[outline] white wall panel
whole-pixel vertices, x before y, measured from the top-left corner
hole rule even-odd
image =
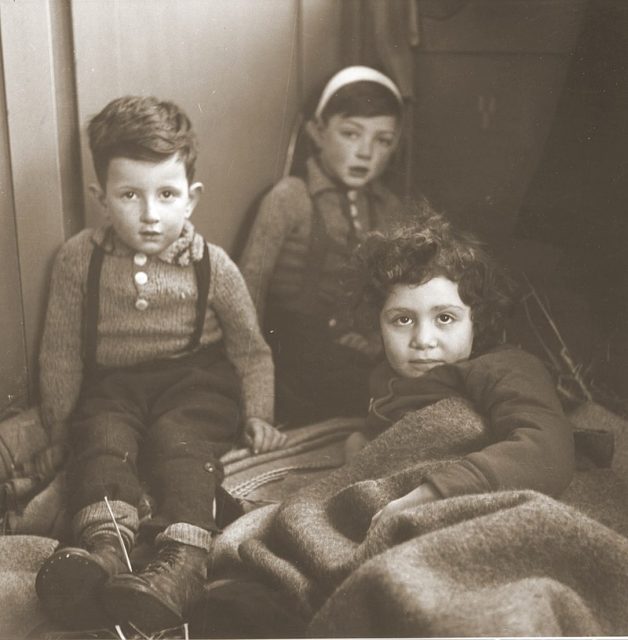
[[[196,176],[205,184],[206,190],[194,215],[194,223],[209,239],[230,249],[242,217],[253,198],[281,175],[287,138],[298,106],[299,6],[297,0],[93,0],[76,0],[72,3],[79,113],[82,125],[111,99],[124,94],[151,94],[180,103],[194,121],[201,142]],[[316,64],[311,60],[313,51],[323,51],[320,66],[325,74],[337,67],[338,33],[329,22],[338,12],[333,2],[307,1],[305,11],[309,68]],[[84,139],[83,167],[87,182],[95,179]],[[92,225],[99,223],[96,207],[88,201],[87,224]]]
[[[60,143],[57,116],[57,89],[55,81],[50,4],[47,0],[38,0],[31,2],[0,2],[0,26],[7,115],[11,185],[15,215],[14,233],[9,236],[16,244],[19,256],[19,277],[10,285],[21,290],[22,295],[27,359],[31,372],[35,370],[35,365],[39,344],[51,259],[65,237],[61,168],[59,155]],[[7,185],[6,194],[11,193]]]

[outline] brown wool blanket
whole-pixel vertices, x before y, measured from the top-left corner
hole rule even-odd
[[[485,636],[628,635],[628,505],[623,483],[609,468],[580,471],[560,501],[531,491],[511,491],[451,498],[408,510],[370,530],[371,516],[388,502],[417,486],[429,471],[485,444],[485,426],[475,413],[461,400],[445,400],[404,417],[361,451],[351,463],[304,488],[284,502],[253,511],[231,525],[216,542],[211,570],[214,578],[242,576],[275,589],[286,611],[295,612],[303,623],[303,634],[318,637]]]

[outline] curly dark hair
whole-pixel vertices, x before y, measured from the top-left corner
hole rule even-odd
[[[175,154],[179,156],[185,165],[188,181],[193,180],[197,155],[197,140],[190,121],[186,114],[174,102],[160,101],[156,97],[123,96],[108,103],[89,123],[87,129],[90,148],[97,177],[102,187],[106,185],[107,171],[111,159],[119,157],[160,162]]]
[[[420,285],[437,276],[443,276],[458,284],[460,299],[470,307],[474,331],[473,354],[477,354],[498,344],[502,338],[506,320],[513,308],[516,295],[516,283],[487,252],[481,242],[471,234],[456,229],[439,214],[432,214],[429,218],[402,226],[388,234],[377,232],[370,233],[354,253],[351,268],[351,288],[357,316],[372,327],[377,325],[379,314],[393,286],[399,284]]]

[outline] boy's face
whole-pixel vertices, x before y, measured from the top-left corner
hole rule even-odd
[[[442,276],[438,276],[420,285],[398,284],[394,286],[380,314],[380,324],[386,356],[391,367],[400,377],[411,378],[418,377],[440,364],[453,363],[468,359],[471,353],[473,340],[473,326],[470,307],[461,300],[458,291],[458,284]]]
[[[113,158],[109,163],[104,191],[99,185],[91,185],[91,190],[103,207],[105,216],[111,223],[120,239],[133,250],[150,255],[160,254],[179,237],[186,219],[190,217],[198,201],[202,188],[201,183],[189,184],[184,163],[175,155],[162,162],[154,162],[121,157]]]
[[[397,118],[393,116],[379,116],[369,117],[347,116],[337,114],[330,117],[327,123],[313,121],[308,127],[308,132],[319,149],[319,156],[322,167],[329,176],[351,189],[360,189],[383,173],[397,145],[399,137],[399,127]]]

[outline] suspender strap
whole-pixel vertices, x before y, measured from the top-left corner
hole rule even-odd
[[[370,231],[372,231],[378,228],[379,216],[376,203],[377,199],[368,188],[365,193],[367,199]]]
[[[197,286],[197,303],[196,324],[194,332],[192,335],[189,346],[190,350],[196,349],[199,345],[205,321],[208,299],[210,280],[210,267],[209,252],[207,243],[205,241],[202,259],[194,264]]]
[[[94,245],[88,270],[83,329],[83,359],[85,371],[90,371],[94,369],[96,362],[97,332],[99,316],[99,305],[100,277],[105,253],[101,245]],[[198,295],[196,309],[196,325],[189,344],[190,351],[196,349],[199,345],[204,325],[208,300],[210,277],[210,264],[208,246],[205,242],[202,259],[194,264]]]
[[[83,335],[83,360],[85,369],[89,371],[94,368],[96,361],[97,330],[99,315],[99,300],[100,276],[105,253],[103,249],[100,245],[94,245],[88,269],[87,286],[84,314]]]
[[[328,245],[330,241],[328,237],[319,204],[319,197],[326,191],[315,194],[312,198],[312,208],[310,236],[301,291],[299,295],[300,299],[299,307],[308,315],[314,314],[319,305],[318,296],[318,285],[322,276],[325,259],[329,249]]]

